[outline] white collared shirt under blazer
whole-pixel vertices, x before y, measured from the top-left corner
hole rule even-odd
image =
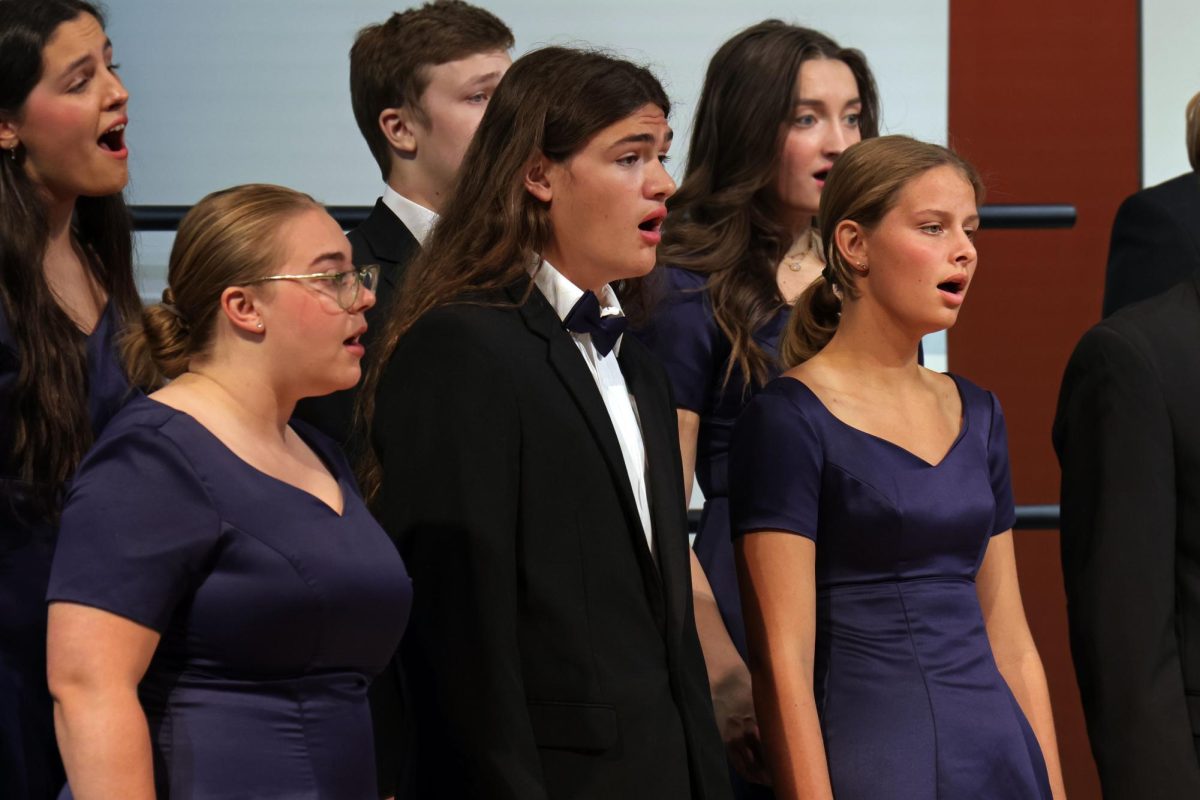
[[[635,399],[629,391],[618,362],[621,343],[620,338],[610,353],[602,357],[593,345],[591,334],[568,331],[595,381],[615,430],[632,489],[643,530],[651,555],[655,557],[646,471],[646,453]],[[533,281],[562,321],[585,292],[564,276],[548,262],[543,260],[532,272]],[[605,285],[597,294],[602,317],[624,315],[618,300],[610,286]]]

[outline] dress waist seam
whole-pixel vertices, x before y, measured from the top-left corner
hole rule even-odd
[[[882,580],[854,583],[842,583],[817,587],[818,594],[844,591],[875,589],[880,589],[925,583],[959,583],[974,586],[976,581],[972,578],[957,576],[924,576],[924,577],[880,579]]]

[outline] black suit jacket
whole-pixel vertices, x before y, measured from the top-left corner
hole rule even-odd
[[[1200,797],[1200,278],[1199,274],[1159,296],[1111,316],[1085,334],[1071,358],[1065,374],[1054,427],[1054,442],[1062,468],[1062,556],[1073,654],[1093,751],[1107,800]]]
[[[1191,172],[1134,194],[1125,200],[1119,209],[1113,225],[1102,313],[1106,317],[1126,305],[1158,295],[1183,280],[1200,267],[1200,174]]]
[[[614,427],[584,360],[546,299],[534,288],[522,305],[526,282],[511,291],[483,298],[488,305],[456,305],[429,312],[403,337],[382,379],[373,434],[385,477],[377,509],[383,526],[396,538],[414,583],[414,607],[400,653],[414,705],[417,733],[415,797],[611,800],[680,800],[730,797],[724,754],[715,725],[692,609],[687,534],[675,416],[665,373],[641,343],[626,335],[617,358],[635,402],[644,435],[657,564],[647,546]]]
[[[355,265],[379,264],[381,278],[377,287],[375,305],[365,313],[368,330],[361,341],[370,349],[388,317],[408,264],[420,251],[420,244],[397,216],[379,199],[365,221],[347,235],[352,247],[352,257]],[[347,452],[353,463],[362,452],[362,446],[356,439],[352,426],[358,391],[356,387],[325,396],[301,400],[294,414],[336,440]]]
[[[420,251],[419,243],[397,216],[379,198],[368,218],[348,235],[355,265],[379,264],[381,278],[377,286],[375,305],[365,313],[368,329],[362,340],[370,350],[388,317],[408,264]],[[406,709],[408,702],[397,662],[393,664],[372,683],[370,694],[374,727],[378,784],[381,798],[402,791],[411,767],[407,760],[412,749],[412,733]],[[359,386],[329,395],[302,400],[296,407],[295,416],[304,420],[339,442],[353,463],[361,457],[364,447],[361,433],[354,429],[353,424]]]

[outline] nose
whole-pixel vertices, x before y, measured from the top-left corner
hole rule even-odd
[[[119,77],[115,72],[109,71],[108,75],[110,79],[108,90],[105,96],[106,110],[116,110],[126,105],[129,99],[129,94]]]
[[[376,303],[377,297],[374,290],[363,286],[360,288],[358,300],[354,309],[355,312],[363,312],[373,307]]]
[[[647,194],[655,200],[664,201],[673,195],[677,189],[677,185],[661,161],[656,159],[651,166],[646,183]]]
[[[840,120],[835,120],[827,128],[823,144],[824,155],[832,159],[840,155],[852,143],[849,131],[842,125]]]
[[[960,229],[958,235],[957,247],[954,253],[954,260],[957,265],[965,268],[969,267],[977,261],[977,251],[973,239],[965,231]]]

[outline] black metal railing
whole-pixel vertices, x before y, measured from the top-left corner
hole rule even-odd
[[[992,204],[983,206],[980,211],[982,225],[986,229],[1037,229],[1072,228],[1076,220],[1076,208],[1071,204]],[[183,205],[136,205],[131,208],[135,229],[139,231],[174,231],[190,207]],[[344,229],[351,229],[365,220],[371,210],[371,206],[328,206],[327,210]]]
[[[1027,505],[1016,507],[1016,521],[1013,530],[1059,530],[1060,521],[1060,507],[1056,505]],[[688,512],[689,533],[695,534],[698,530],[701,512],[697,509]]]
[[[992,204],[983,206],[980,210],[981,224],[985,230],[996,229],[1043,229],[1072,228],[1075,224],[1077,216],[1076,209],[1073,205],[1065,204]]]

